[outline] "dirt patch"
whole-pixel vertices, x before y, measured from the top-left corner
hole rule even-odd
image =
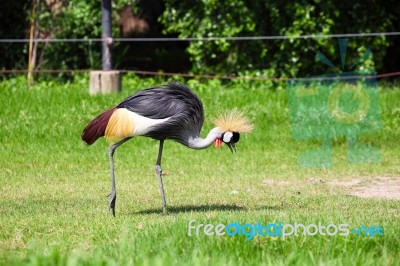
[[[400,179],[394,179],[380,178],[376,180],[373,180],[364,186],[360,187],[356,187],[349,192],[349,194],[365,198],[382,198],[389,199],[400,200]]]
[[[325,182],[331,186],[339,186],[346,187],[347,191],[346,194],[366,198],[376,198],[389,199],[400,200],[400,176],[380,176],[376,177],[365,177],[355,178],[348,180],[336,180]]]
[[[325,184],[332,187],[342,187],[346,190],[345,193],[349,195],[352,195],[364,198],[380,198],[385,199],[400,200],[400,176],[379,176],[375,177],[362,177],[354,178],[346,180],[330,180],[310,179],[302,181],[281,181],[269,179],[263,180],[261,184],[268,186],[276,185],[279,186],[289,186],[304,187],[305,185],[316,184]]]
[[[335,186],[352,187],[357,185],[361,183],[362,181],[359,179],[355,178],[355,179],[348,180],[342,181],[344,180],[338,181],[330,181],[326,182],[328,185]]]
[[[287,186],[294,183],[294,182],[285,181],[281,181],[269,179],[266,179],[262,181],[262,184],[265,185],[270,186],[268,185],[272,186],[274,185],[281,186]]]

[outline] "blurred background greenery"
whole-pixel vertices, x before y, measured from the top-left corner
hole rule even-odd
[[[205,37],[228,36],[261,36],[382,32],[400,31],[400,2],[395,0],[375,0],[357,3],[350,1],[326,0],[280,1],[276,0],[256,1],[224,0],[195,0],[185,1],[163,0],[113,0],[112,28],[114,37]],[[315,62],[314,58],[317,51],[321,51],[336,65],[340,64],[339,51],[336,39],[329,38],[309,39],[237,41],[147,42],[115,42],[113,49],[114,68],[120,69],[217,74],[280,77],[299,77],[326,73],[327,66]],[[29,38],[29,32],[33,3],[38,3],[38,11],[36,15],[38,23],[38,38],[101,38],[101,16],[100,1],[86,0],[16,0],[0,2],[0,15],[1,19],[0,34],[1,38]],[[61,42],[59,43],[39,43],[37,49],[37,69],[101,69],[101,42]],[[400,70],[400,36],[372,37],[354,38],[349,41],[347,66],[349,66],[370,47],[374,55],[372,60],[362,65],[370,67],[381,73]],[[0,69],[27,69],[28,55],[28,43],[0,43]]]

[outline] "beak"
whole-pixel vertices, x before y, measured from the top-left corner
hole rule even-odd
[[[229,143],[227,144],[232,153],[235,153],[236,151],[235,144],[233,143]]]

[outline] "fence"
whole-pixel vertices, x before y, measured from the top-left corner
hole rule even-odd
[[[288,36],[258,36],[214,37],[200,37],[178,38],[109,38],[105,39],[99,38],[78,38],[62,39],[58,38],[46,39],[0,39],[0,45],[3,43],[28,43],[32,41],[39,43],[56,43],[63,42],[67,43],[78,42],[159,42],[175,42],[216,41],[224,40],[225,41],[251,41],[260,40],[264,41],[279,40],[302,39],[337,38],[356,38],[371,37],[394,36],[400,36],[400,32],[376,32],[374,33],[361,33],[339,34],[330,34],[326,35],[320,34],[315,34]],[[154,76],[164,76],[168,77],[173,76],[188,78],[216,79],[231,80],[242,79],[247,80],[270,81],[295,81],[299,80],[306,81],[307,78],[266,77],[255,77],[237,76],[221,75],[201,74],[179,73],[152,71],[116,69],[121,73],[131,73],[139,75]],[[86,73],[92,71],[96,71],[96,69],[37,69],[33,70],[17,69],[0,69],[0,74],[13,74],[42,73]],[[394,71],[396,72],[384,73],[379,73],[373,76],[373,78],[384,78],[400,76],[400,71]],[[350,77],[338,77],[341,78],[354,78],[355,76]],[[368,78],[368,76],[363,75],[364,78]],[[328,78],[321,78],[321,80],[326,79],[330,79]]]

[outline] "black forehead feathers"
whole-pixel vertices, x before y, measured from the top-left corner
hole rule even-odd
[[[230,140],[229,139],[229,143],[237,143],[239,141],[240,137],[240,133],[238,132],[230,132],[228,133],[232,133],[232,136]],[[227,132],[224,132],[221,137],[221,139],[224,139],[224,136]]]
[[[232,137],[231,142],[236,143],[239,141],[240,137],[240,133],[238,132],[233,132],[233,136]]]

